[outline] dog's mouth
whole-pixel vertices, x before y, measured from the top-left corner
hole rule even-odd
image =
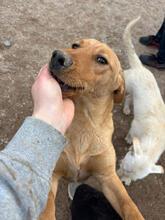
[[[74,87],[67,84],[57,77],[55,74],[51,73],[52,75],[56,80],[60,86],[61,89],[63,93],[70,92],[82,91],[86,88],[82,87]]]

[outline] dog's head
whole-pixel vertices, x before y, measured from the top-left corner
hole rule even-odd
[[[143,152],[143,147],[142,147],[138,138],[134,137],[133,139],[133,143],[132,150],[127,153],[125,157],[122,161],[120,165],[120,170],[119,168],[118,175],[120,176],[121,180],[125,182],[128,186],[130,182],[128,181],[134,180],[141,179],[147,176],[152,173],[163,173],[164,171],[163,167],[159,165],[155,165],[151,158],[147,154]],[[148,146],[146,146],[150,148],[153,143],[149,143],[150,141],[151,140],[147,140]]]
[[[71,97],[76,96],[81,94],[86,95],[89,93],[93,93],[97,97],[110,93],[113,95],[115,103],[119,103],[123,100],[125,93],[125,83],[123,73],[118,59],[114,52],[105,44],[93,39],[83,39],[72,44],[71,48],[66,49],[56,50],[52,53],[52,56],[49,63],[49,69],[52,74],[59,83],[61,87],[62,91],[64,97]]]

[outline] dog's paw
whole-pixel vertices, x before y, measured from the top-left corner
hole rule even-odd
[[[132,139],[129,133],[128,133],[126,137],[125,136],[125,140],[128,144],[132,144]]]
[[[129,115],[131,112],[130,108],[128,108],[130,107],[126,105],[125,107],[124,105],[123,112],[125,115]]]
[[[120,168],[116,171],[118,172],[116,172],[121,181],[124,182],[125,185],[129,186],[131,183],[131,178],[125,176],[123,172],[122,166],[120,164]]]
[[[164,174],[164,169],[161,165],[157,165],[160,167],[160,173],[163,174]]]
[[[128,151],[133,151],[133,146],[131,145],[128,149]]]
[[[163,174],[164,172],[164,168],[160,165],[153,165],[151,168],[151,173],[156,173]]]
[[[122,183],[123,181],[125,185],[129,186],[131,183],[131,178],[127,177],[122,177],[121,179]]]
[[[77,183],[71,182],[73,183],[69,183],[68,186],[68,195],[71,200],[73,200],[74,195],[78,186],[82,184],[81,183]]]

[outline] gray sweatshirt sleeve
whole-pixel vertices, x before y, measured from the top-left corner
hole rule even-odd
[[[62,151],[66,144],[66,140],[64,136],[58,131],[50,125],[38,119],[32,117],[28,117],[4,150],[0,152],[0,219],[7,220],[36,220],[45,207],[48,195],[51,185],[51,176],[57,161]]]

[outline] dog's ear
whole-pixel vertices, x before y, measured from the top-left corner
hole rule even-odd
[[[133,147],[135,155],[142,155],[143,153],[141,148],[139,139],[136,137],[134,137],[133,140]]]
[[[121,103],[123,100],[125,96],[125,85],[124,74],[122,69],[120,69],[117,79],[117,88],[118,89],[114,90],[113,94],[114,92],[114,103],[117,104]]]

